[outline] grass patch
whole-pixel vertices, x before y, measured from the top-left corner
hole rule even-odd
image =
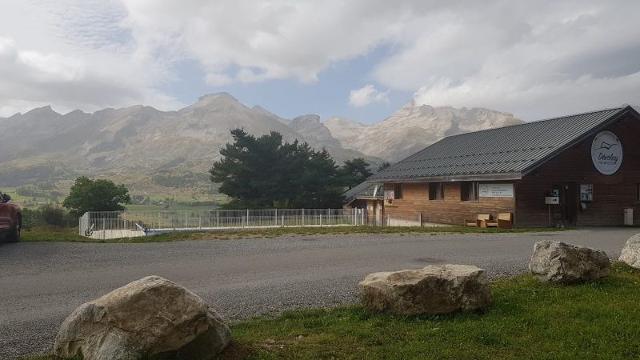
[[[338,235],[361,234],[425,234],[429,235],[446,234],[481,233],[518,233],[527,232],[560,231],[556,228],[517,228],[513,229],[481,228],[456,226],[426,227],[381,227],[359,226],[346,226],[342,227],[292,227],[257,229],[213,231],[195,231],[167,233],[153,236],[102,240],[88,238],[78,235],[78,228],[35,227],[23,230],[22,241],[33,242],[41,241],[48,242],[54,241],[67,242],[119,243],[123,242],[134,243],[161,242],[191,240],[226,240],[246,238],[270,238],[295,235]]]
[[[234,345],[223,355],[224,359],[552,359],[636,359],[640,357],[640,312],[637,300],[640,296],[640,272],[617,262],[608,278],[598,282],[566,287],[543,284],[526,275],[501,280],[493,283],[494,304],[485,314],[465,313],[443,316],[403,317],[368,313],[359,306],[291,311],[275,318],[259,318],[232,325]],[[33,357],[41,360],[50,359],[46,357]]]
[[[20,241],[25,242],[86,242],[92,240],[79,235],[78,228],[76,227],[65,227],[43,226],[36,226],[22,230]]]
[[[369,314],[359,306],[345,307],[327,310],[305,310],[290,312],[274,319],[257,319],[237,324],[232,328],[237,345],[250,351],[249,359],[275,359],[286,358],[309,359],[636,359],[640,357],[640,312],[637,300],[640,296],[640,272],[621,264],[615,264],[610,277],[599,282],[566,287],[542,284],[527,275],[501,280],[492,284],[495,305],[484,314],[459,314],[444,316],[414,317],[401,317]]]

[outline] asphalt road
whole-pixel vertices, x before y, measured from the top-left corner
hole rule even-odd
[[[271,313],[298,307],[324,307],[356,301],[357,282],[370,272],[420,267],[427,264],[446,263],[471,264],[486,268],[491,278],[525,271],[533,244],[541,239],[555,239],[605,250],[611,258],[617,258],[626,239],[638,231],[633,229],[589,229],[546,233],[500,234],[302,236],[268,239],[253,239],[134,244],[27,243],[0,244],[0,360],[49,350],[59,324],[77,306],[138,278],[153,274],[162,276],[183,285],[199,294],[212,304],[229,320],[237,320],[260,314]]]

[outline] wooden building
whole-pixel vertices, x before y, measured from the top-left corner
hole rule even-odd
[[[389,225],[406,225],[420,223],[462,224],[480,214],[490,214],[495,218],[500,213],[510,213],[515,226],[590,226],[639,224],[640,183],[640,115],[630,106],[622,107],[452,136],[446,138],[372,176],[369,181],[384,183],[384,220]]]

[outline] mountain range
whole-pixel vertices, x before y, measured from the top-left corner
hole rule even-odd
[[[78,110],[65,114],[58,113],[48,106],[0,119],[0,187],[16,187],[28,184],[46,184],[51,187],[66,188],[76,176],[83,175],[108,177],[129,185],[133,193],[147,194],[180,192],[193,193],[206,193],[211,191],[206,172],[218,156],[220,148],[231,140],[229,131],[234,128],[242,128],[254,135],[267,134],[271,131],[278,131],[288,142],[296,139],[307,142],[316,149],[325,148],[339,162],[357,157],[363,157],[373,164],[389,161],[394,162],[448,135],[521,123],[513,115],[487,109],[473,108],[432,107],[411,102],[383,121],[369,125],[342,118],[331,118],[324,121],[317,115],[311,114],[285,119],[259,106],[248,107],[226,92],[202,96],[196,103],[176,111],[161,111],[152,107],[140,105],[117,109],[109,108],[90,113]]]

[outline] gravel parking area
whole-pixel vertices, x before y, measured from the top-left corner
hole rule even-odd
[[[636,233],[636,229],[610,228],[541,233],[405,235],[400,234],[320,236],[297,236],[268,239],[252,239],[135,244],[35,243],[0,244],[0,359],[9,359],[24,355],[47,351],[50,347],[60,322],[77,306],[131,281],[151,274],[160,275],[185,286],[199,294],[216,307],[229,320],[239,320],[261,314],[275,313],[291,308],[332,306],[356,301],[357,282],[370,272],[411,268],[437,263],[473,264],[486,269],[491,278],[524,272],[535,241],[546,239],[555,239],[602,249],[612,258],[617,258],[627,238]]]

